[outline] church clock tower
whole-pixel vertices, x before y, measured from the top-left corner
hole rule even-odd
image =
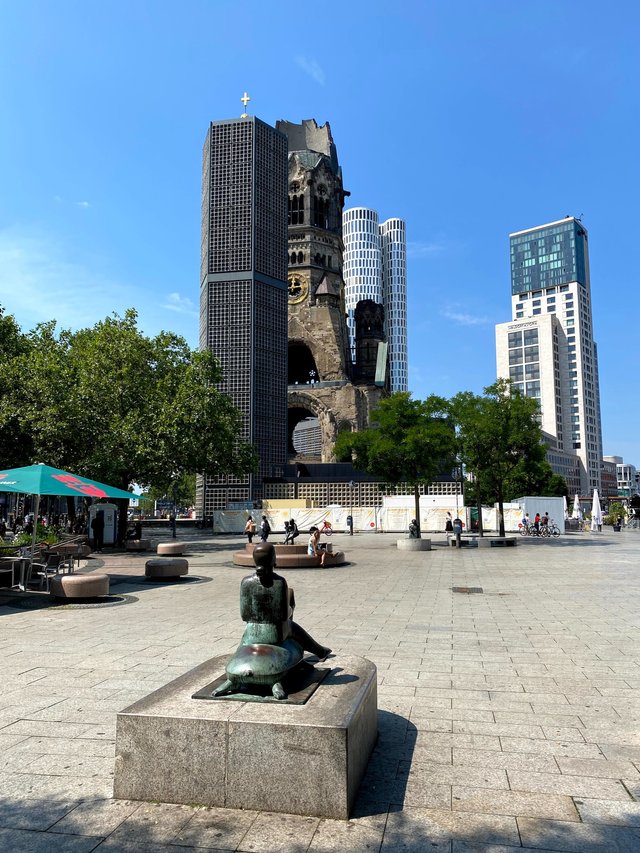
[[[342,213],[346,196],[336,150],[328,123],[320,127],[311,119],[298,124],[280,120],[275,127],[288,137],[288,330],[289,352],[288,383],[289,431],[289,458],[296,458],[291,436],[297,423],[307,417],[318,417],[322,438],[321,462],[331,462],[334,442],[340,429],[364,429],[368,424],[370,410],[385,392],[385,381],[376,386],[371,378],[362,376],[352,365],[344,299],[342,221]]]

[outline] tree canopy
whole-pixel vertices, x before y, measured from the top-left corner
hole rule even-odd
[[[513,490],[522,494],[535,490],[541,479],[548,478],[550,469],[546,462],[542,433],[538,420],[538,406],[535,399],[527,397],[512,389],[509,380],[501,379],[484,389],[484,396],[478,396],[468,392],[459,393],[451,400],[451,411],[456,424],[461,458],[468,472],[472,473],[476,495],[496,501],[499,506],[499,534],[504,536],[503,504],[506,499],[518,496]],[[552,480],[558,488],[561,484]]]
[[[2,435],[16,427],[21,440],[21,450],[12,457],[12,465],[41,461],[126,489],[133,482],[165,492],[185,473],[240,476],[256,467],[256,453],[250,445],[240,442],[241,416],[229,397],[215,388],[222,375],[211,353],[192,351],[183,338],[165,331],[150,339],[137,328],[137,313],[131,308],[122,318],[116,314],[85,330],[57,332],[55,321],[41,324],[32,332],[12,343],[13,330],[9,326],[6,338],[14,353],[0,363],[0,430]],[[0,327],[4,334],[7,318],[2,317]]]
[[[18,467],[29,462],[31,451],[31,438],[21,418],[19,405],[15,405],[15,400],[10,404],[4,405],[5,389],[0,383],[0,411],[2,415],[0,419],[0,445],[2,452],[0,467],[7,468]],[[14,359],[26,353],[29,348],[29,340],[21,331],[13,316],[5,314],[4,308],[0,305],[0,370]]]
[[[447,400],[432,394],[423,401],[412,399],[409,393],[399,392],[383,400],[371,414],[371,428],[353,433],[344,432],[339,435],[334,450],[337,459],[353,461],[358,468],[379,477],[390,484],[409,483],[414,487],[415,515],[419,527],[420,516],[419,505],[419,485],[432,483],[440,473],[453,470],[455,462],[455,434],[449,418]]]

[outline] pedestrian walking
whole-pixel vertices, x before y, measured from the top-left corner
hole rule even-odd
[[[248,516],[244,529],[244,532],[247,537],[249,544],[252,544],[253,537],[256,533],[257,527],[255,522],[251,516]]]
[[[263,515],[261,525],[261,541],[266,542],[271,531],[271,527],[268,520],[266,515]]]

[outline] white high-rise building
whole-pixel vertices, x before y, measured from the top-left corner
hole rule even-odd
[[[403,219],[391,218],[382,223],[380,227],[382,246],[383,305],[385,310],[387,335],[388,339],[392,391],[406,391],[408,387],[406,260],[406,228]]]
[[[578,219],[568,218],[510,235],[512,300],[512,322],[496,325],[497,376],[511,379],[514,388],[539,401],[542,429],[556,438],[557,449],[575,453],[580,462],[581,493],[588,496],[594,488],[601,488],[602,446],[597,351],[593,338],[587,231]]]
[[[369,299],[383,305],[385,314],[385,328],[389,349],[390,383],[392,391],[406,391],[408,387],[406,281],[406,230],[404,221],[394,217],[380,224],[377,212],[367,208],[359,207],[343,211],[343,240],[344,244],[343,267],[347,321],[353,361],[355,358],[355,308],[359,301]]]

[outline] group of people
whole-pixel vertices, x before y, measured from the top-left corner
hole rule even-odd
[[[321,532],[317,526],[312,526],[309,531],[309,537],[307,545],[307,554],[319,557],[321,566],[323,566],[326,558],[326,549],[319,544]],[[296,538],[301,534],[295,520],[292,518],[285,522],[285,539],[283,544],[294,544]],[[250,514],[246,520],[244,532],[247,537],[248,543],[252,544],[254,535],[258,532],[257,524]],[[266,515],[263,515],[260,526],[260,541],[266,543],[271,532],[271,527]]]
[[[536,534],[541,533],[541,527],[548,527],[549,523],[549,516],[548,512],[541,516],[539,512],[535,513],[533,524],[531,523],[529,515],[525,512],[522,518],[522,526],[528,528],[533,527]]]

